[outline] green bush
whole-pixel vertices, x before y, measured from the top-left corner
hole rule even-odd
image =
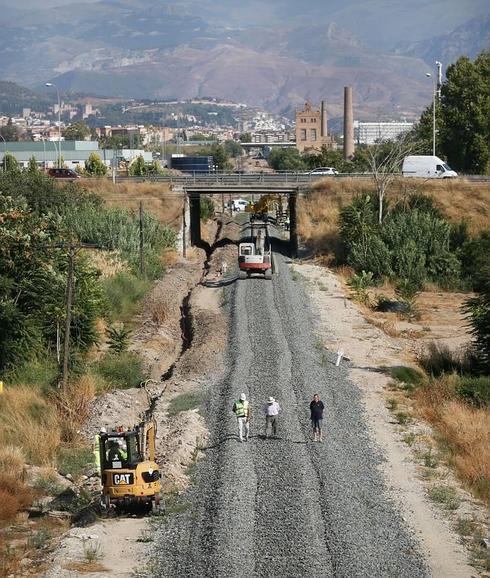
[[[114,385],[114,387],[123,389],[136,387],[148,377],[143,370],[142,362],[137,355],[131,352],[125,352],[119,355],[115,354],[109,354],[105,356],[99,361],[93,364],[93,370],[101,376],[108,382]]]
[[[67,448],[61,448],[58,453],[57,460],[58,471],[63,475],[71,474],[75,480],[86,471],[90,464],[94,464],[94,455],[91,449],[86,447],[71,447]]]
[[[171,399],[168,410],[168,416],[174,416],[181,412],[190,410],[194,409],[200,405],[201,401],[201,397],[197,394],[192,392],[188,392]]]
[[[420,385],[424,382],[425,378],[423,374],[419,371],[411,367],[405,366],[394,366],[389,369],[389,372],[392,378],[404,384],[411,386],[416,387]]]
[[[17,385],[28,385],[35,384],[41,389],[43,393],[48,393],[52,388],[56,381],[59,371],[58,366],[54,357],[50,355],[47,355],[43,358],[28,360],[21,364],[15,366],[6,379]]]
[[[107,301],[109,306],[108,311],[109,320],[113,321],[118,320],[127,321],[135,312],[139,303],[146,293],[151,285],[148,280],[137,277],[130,273],[124,272],[120,272],[114,276],[108,278],[103,281]]]
[[[117,208],[106,208],[89,205],[82,208],[75,207],[67,210],[63,217],[66,225],[83,242],[97,244],[107,249],[119,250],[123,258],[129,262],[134,272],[138,271],[139,265],[140,243],[140,228],[139,217],[134,212]],[[176,233],[169,227],[160,223],[149,214],[145,212],[144,219],[144,243],[143,248],[146,267],[146,273],[148,277],[155,278],[161,274],[163,266],[159,257],[163,250],[175,246]]]
[[[461,253],[462,273],[465,279],[467,279],[470,287],[474,290],[478,290],[483,284],[485,279],[488,275],[490,248],[490,230],[485,230],[477,238],[466,241],[461,248]]]
[[[490,407],[490,376],[471,377],[461,376],[456,387],[457,393],[472,404],[478,407]]]
[[[427,280],[447,287],[458,285],[461,274],[461,266],[456,252],[452,251],[451,241],[455,239],[453,231],[432,199],[418,194],[412,195],[392,208],[386,207],[383,224],[379,226],[377,217],[378,205],[376,196],[364,194],[354,198],[351,204],[342,208],[340,212],[340,227],[341,235],[347,251],[347,262],[358,272],[364,270],[372,273],[377,280],[387,277],[396,280],[401,280],[419,290]]]
[[[214,205],[213,201],[209,197],[205,197],[201,196],[200,201],[200,216],[201,220],[207,220],[213,218],[214,214]]]

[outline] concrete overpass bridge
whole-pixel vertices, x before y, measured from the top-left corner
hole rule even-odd
[[[184,187],[186,206],[183,227],[183,239],[189,239],[191,245],[199,246],[202,242],[201,238],[200,215],[200,206],[201,196],[221,196],[222,207],[224,212],[225,199],[230,200],[234,198],[245,197],[251,198],[266,195],[283,195],[287,198],[290,221],[290,249],[292,257],[296,255],[298,248],[297,225],[297,198],[300,193],[300,187],[283,185],[242,183],[230,185],[222,184],[197,184]]]

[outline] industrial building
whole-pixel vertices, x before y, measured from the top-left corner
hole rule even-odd
[[[363,144],[370,145],[378,142],[395,139],[401,134],[408,132],[413,128],[413,123],[405,122],[366,122],[354,121],[354,136],[356,144]]]
[[[314,152],[320,152],[323,147],[330,149],[335,149],[336,145],[335,141],[328,133],[326,104],[323,100],[319,109],[314,109],[310,102],[306,102],[304,109],[296,111],[296,148],[301,152],[309,151]]]
[[[59,158],[61,157],[66,168],[76,169],[78,165],[84,169],[84,164],[92,153],[96,153],[105,165],[109,167],[117,160],[117,164],[122,161],[130,162],[141,155],[147,163],[152,162],[152,153],[137,149],[124,149],[120,150],[108,149],[99,149],[98,141],[50,141],[45,140],[38,142],[26,141],[0,142],[0,167],[2,163],[4,155],[7,151],[15,157],[22,168],[27,167],[30,159],[34,157],[40,167],[49,168],[56,166]]]

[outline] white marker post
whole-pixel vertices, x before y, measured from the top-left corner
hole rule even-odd
[[[341,361],[344,354],[344,351],[341,349],[340,348],[337,352],[337,359],[335,365],[337,367],[339,366]]]

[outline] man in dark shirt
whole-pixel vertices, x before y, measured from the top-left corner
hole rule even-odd
[[[314,436],[313,441],[322,441],[322,422],[324,409],[324,405],[320,398],[318,394],[315,394],[310,404],[311,422],[312,422],[313,434]]]

